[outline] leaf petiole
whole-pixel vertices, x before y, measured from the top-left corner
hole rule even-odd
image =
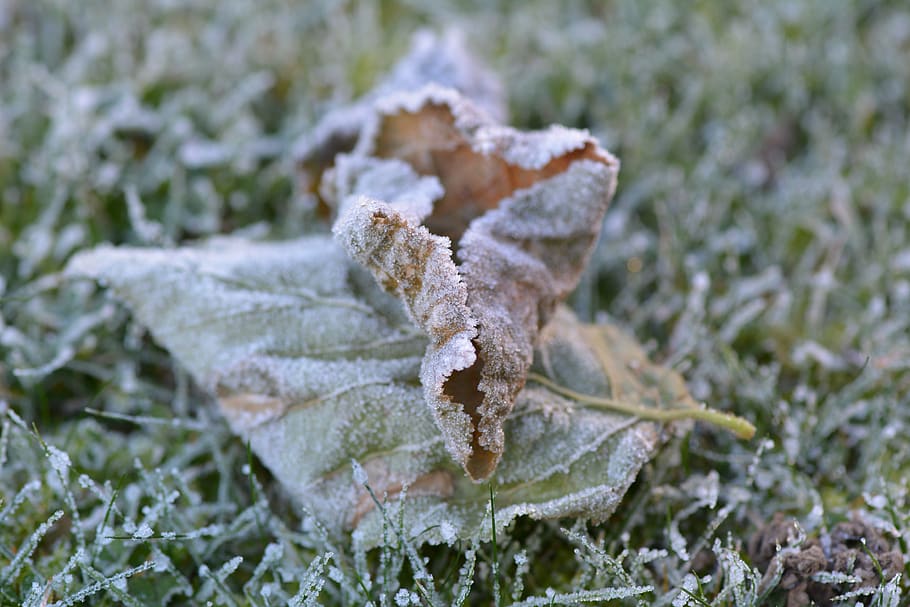
[[[693,419],[707,422],[730,431],[740,438],[748,440],[754,436],[756,429],[749,421],[734,415],[705,407],[694,405],[685,408],[667,409],[658,409],[639,406],[624,402],[580,393],[560,385],[546,377],[537,373],[532,372],[528,374],[528,379],[540,384],[561,395],[582,403],[587,406],[619,412],[644,419],[663,422],[684,419]]]

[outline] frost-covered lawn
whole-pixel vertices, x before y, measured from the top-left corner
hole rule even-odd
[[[910,155],[910,8],[903,2],[777,1],[743,4],[615,1],[583,3],[460,3],[441,9],[415,2],[83,0],[0,1],[0,605],[93,604],[161,605],[406,604],[573,604],[585,601],[648,605],[797,605],[844,595],[844,604],[903,605],[910,557],[910,187],[907,172]],[[322,115],[365,92],[406,50],[418,27],[460,26],[473,53],[490,65],[506,85],[512,125],[527,129],[558,123],[588,129],[623,162],[618,186],[595,255],[570,303],[583,321],[612,320],[640,339],[653,359],[683,374],[695,398],[753,421],[759,434],[749,443],[702,424],[667,444],[643,472],[605,525],[518,520],[493,542],[453,541],[451,546],[419,547],[389,531],[384,548],[363,554],[332,538],[292,501],[221,417],[211,401],[113,298],[86,281],[63,281],[59,273],[75,253],[103,242],[168,247],[227,232],[282,240],[318,230],[311,201],[297,182],[291,150]],[[775,576],[776,543],[785,547]]]

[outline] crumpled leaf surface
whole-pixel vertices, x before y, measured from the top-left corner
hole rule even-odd
[[[440,36],[427,29],[419,31],[412,38],[410,50],[372,90],[351,104],[333,109],[320,120],[315,127],[298,141],[293,154],[301,170],[304,190],[318,191],[322,172],[333,164],[336,153],[349,151],[354,147],[366,122],[371,118],[373,105],[378,99],[396,92],[414,90],[431,82],[460,91],[498,120],[506,120],[507,108],[503,88],[497,78],[468,52],[463,37],[459,31],[453,29]]]
[[[235,238],[218,239],[200,247],[169,250],[103,247],[76,255],[67,268],[69,278],[91,278],[110,287],[161,344],[172,352],[200,384],[217,394],[219,405],[235,429],[294,497],[311,510],[335,534],[353,530],[355,540],[369,547],[381,541],[381,514],[352,470],[351,459],[360,462],[376,495],[387,496],[390,516],[404,503],[405,531],[419,542],[442,542],[457,537],[490,536],[487,487],[471,482],[449,456],[432,414],[424,404],[418,369],[428,340],[405,316],[398,301],[386,293],[328,237],[311,237],[283,243],[253,243]],[[547,518],[577,515],[597,521],[607,518],[664,435],[656,424],[586,406],[531,382],[521,391],[503,429],[509,445],[495,473],[497,526],[505,526],[518,515]],[[611,326],[593,327],[581,325],[562,307],[540,334],[533,369],[560,384],[583,392],[650,406],[677,406],[688,399],[680,376],[650,364],[635,342]],[[396,499],[407,484],[407,500]]]
[[[338,218],[333,229],[338,240],[354,259],[371,269],[380,283],[403,301],[411,319],[429,336],[430,343],[420,371],[426,398],[454,458],[474,480],[490,477],[507,446],[503,426],[526,379],[538,334],[557,306],[575,287],[599,233],[603,216],[615,188],[618,162],[586,132],[557,126],[538,132],[522,132],[495,123],[482,109],[454,90],[430,84],[424,88],[379,99],[353,154],[337,156],[335,168],[324,177],[323,196],[337,208]]]

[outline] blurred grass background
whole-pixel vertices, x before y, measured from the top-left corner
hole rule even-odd
[[[602,551],[593,557],[555,525],[519,523],[499,548],[504,583],[529,595],[639,583],[654,586],[642,604],[670,603],[692,574],[713,576],[704,586],[704,602],[737,605],[722,549],[749,564],[747,539],[777,511],[794,517],[810,536],[858,513],[906,552],[910,533],[907,471],[910,467],[910,129],[910,6],[899,1],[771,0],[761,3],[670,2],[484,2],[212,0],[0,0],[0,404],[0,604],[53,602],[100,583],[84,600],[92,604],[278,604],[305,594],[307,570],[324,583],[319,601],[341,604],[411,587],[407,571],[366,591],[348,577],[367,574],[376,555],[347,555],[336,545],[334,565],[312,560],[329,549],[310,521],[290,504],[181,372],[117,306],[88,284],[62,284],[57,274],[74,251],[102,242],[167,245],[238,230],[279,239],[317,229],[309,199],[296,190],[292,146],[327,110],[360,96],[404,53],[416,28],[461,28],[472,51],[503,78],[515,127],[538,128],[554,122],[588,128],[622,160],[620,184],[597,251],[572,305],[589,321],[609,315],[647,344],[652,356],[684,373],[696,398],[755,421],[760,437],[748,445],[701,426],[666,449],[644,473],[611,523],[583,530]],[[467,546],[424,549],[438,581],[458,578]],[[478,563],[469,600],[480,605],[491,599],[490,547],[476,546]],[[132,538],[143,522],[180,538]],[[115,576],[148,561],[155,566],[126,580]],[[64,514],[41,534],[32,535],[59,508]],[[132,418],[114,419],[86,413],[86,407]]]

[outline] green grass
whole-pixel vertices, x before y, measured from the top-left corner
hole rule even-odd
[[[218,1],[0,1],[0,381],[0,587],[0,604],[260,605],[323,604],[492,603],[498,578],[503,604],[590,601],[607,604],[785,605],[784,590],[759,591],[746,545],[754,532],[778,511],[797,520],[810,538],[857,514],[907,554],[910,524],[910,196],[907,92],[910,88],[910,9],[898,1],[784,0],[742,4],[707,2],[462,2],[431,8],[418,2]],[[367,555],[333,543],[312,519],[290,502],[188,378],[115,303],[86,284],[62,284],[57,274],[74,252],[100,242],[173,244],[240,229],[286,238],[315,228],[312,209],[296,189],[291,147],[327,110],[360,95],[406,50],[410,33],[421,25],[463,27],[473,51],[503,77],[515,126],[533,128],[555,122],[588,128],[623,161],[620,185],[592,263],[571,303],[588,321],[609,315],[646,343],[652,356],[684,374],[696,399],[753,421],[759,434],[749,443],[702,425],[668,445],[642,474],[613,518],[603,525],[517,522],[498,542],[417,548],[388,528],[387,546]],[[205,166],[187,166],[187,154],[209,143],[222,159]],[[904,585],[909,568],[901,580],[860,601],[884,605]],[[134,191],[150,224],[128,207]]]

